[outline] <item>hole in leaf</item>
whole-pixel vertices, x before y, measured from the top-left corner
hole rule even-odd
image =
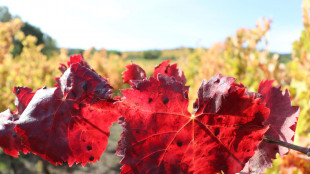
[[[121,116],[118,121],[121,122],[122,122],[126,119],[122,116]]]
[[[170,68],[169,64],[164,72],[167,73],[169,68]]]
[[[149,98],[148,104],[149,103],[153,102],[152,101],[152,98]]]
[[[183,95],[184,98],[187,99],[188,99],[188,93],[186,91]]]
[[[167,104],[169,101],[170,100],[166,97],[162,100],[164,104]]]
[[[79,106],[79,110],[80,112],[83,106],[80,102]]]
[[[76,97],[76,93],[73,91],[71,91],[72,95],[75,97]]]
[[[92,146],[89,145],[86,147],[88,151],[92,150]]]
[[[216,137],[220,132],[219,128],[216,128],[214,134]]]
[[[94,159],[94,157],[92,156],[88,159],[91,161],[95,160]]]
[[[98,89],[94,91],[97,95],[98,94],[100,93],[100,89],[99,91]]]
[[[178,141],[177,144],[180,148],[182,146],[182,142]]]
[[[18,87],[17,86],[16,91],[17,96],[19,94],[21,90],[20,91],[20,87]]]
[[[256,114],[255,112],[255,117],[263,117],[263,114],[261,112],[257,112]]]
[[[84,139],[81,140],[84,142],[86,142],[86,140]]]
[[[86,91],[87,89],[87,84],[85,83],[82,88],[84,88],[82,89]]]
[[[247,151],[248,152],[250,152],[249,148]]]

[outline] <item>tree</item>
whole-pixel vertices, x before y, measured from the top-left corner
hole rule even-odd
[[[3,22],[7,22],[11,20],[12,18],[12,16],[9,12],[8,8],[6,6],[2,7],[0,5],[0,21]]]
[[[52,52],[58,51],[58,49],[56,45],[56,41],[51,37],[45,33],[42,32],[40,28],[34,26],[27,22],[21,27],[21,32],[22,30],[25,35],[25,36],[32,35],[36,37],[37,38],[37,42],[36,45],[44,44],[44,48],[42,49],[42,53],[48,56],[52,55],[54,53]],[[13,17],[10,13],[7,7],[1,7],[0,5],[0,21],[3,22],[7,22],[16,17]],[[14,38],[13,43],[14,43],[14,47],[12,51],[13,56],[19,55],[21,52],[23,48],[21,41]]]
[[[42,32],[40,28],[34,26],[27,22],[21,27],[21,29],[25,35],[25,36],[32,35],[36,37],[37,39],[36,45],[44,44],[44,48],[42,49],[42,53],[48,56],[51,56],[53,53],[54,52],[58,50],[57,45],[56,47],[56,42],[53,38],[46,34]],[[14,48],[12,52],[13,56],[18,55],[21,53],[23,46],[20,40],[14,40]]]

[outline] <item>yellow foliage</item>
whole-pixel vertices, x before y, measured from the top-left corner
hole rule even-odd
[[[43,48],[43,45],[36,46],[35,44],[37,39],[33,36],[29,35],[22,40],[23,48],[22,53],[14,58],[11,56],[7,56],[5,61],[1,64],[0,75],[0,82],[1,86],[0,90],[3,95],[0,96],[0,107],[2,110],[10,105],[12,108],[14,103],[14,96],[12,90],[14,86],[25,86],[30,87],[35,89],[43,86],[51,86],[55,83],[53,78],[60,75],[60,72],[56,71],[57,69],[57,64],[51,63],[52,59],[48,60],[46,56],[41,53],[41,49]]]
[[[293,43],[292,57],[292,61],[288,63],[288,72],[292,80],[291,81],[289,88],[292,94],[292,99],[294,104],[298,104],[300,106],[301,112],[299,119],[300,120],[297,127],[297,133],[306,136],[310,137],[310,116],[309,118],[310,112],[310,108],[309,104],[310,100],[310,81],[309,77],[310,73],[310,17],[309,19],[310,1],[308,0],[304,0],[302,5],[303,13],[303,20],[304,28],[299,39]]]
[[[190,98],[192,102],[197,96],[192,93],[198,89],[202,79],[206,78],[208,79],[217,74],[221,74],[234,77],[247,86],[252,91],[256,90],[261,80],[269,78],[276,79],[279,84],[286,84],[287,80],[285,70],[285,65],[278,62],[279,55],[275,54],[272,57],[267,49],[258,49],[258,44],[265,40],[265,47],[267,47],[267,40],[266,35],[270,28],[271,20],[263,19],[259,21],[254,29],[247,29],[243,28],[238,30],[235,35],[226,38],[225,42],[215,44],[206,50],[202,48],[198,48],[184,60],[180,62],[187,62],[184,69],[187,79],[188,77],[188,83],[191,87],[190,94],[191,92]]]
[[[67,49],[61,49],[59,54],[54,53],[54,56],[49,58],[41,53],[44,45],[37,45],[35,44],[37,40],[34,36],[29,35],[25,38],[23,33],[20,29],[22,23],[20,19],[14,19],[6,23],[0,23],[0,87],[1,85],[0,91],[2,95],[0,95],[0,109],[4,110],[8,107],[14,108],[14,101],[15,97],[13,91],[14,86],[26,86],[35,89],[45,86],[51,87],[57,82],[53,79],[62,75],[58,69],[59,63],[66,63],[69,58]],[[84,52],[84,57],[95,70],[101,75],[108,78],[112,86],[116,89],[120,89],[124,84],[122,83],[121,72],[125,70],[125,59],[116,55],[107,56],[107,52],[103,49],[91,55],[92,48]],[[23,46],[21,54],[13,58],[10,52],[13,48],[13,37],[14,37],[20,40]]]
[[[6,22],[0,22],[0,65],[2,64],[5,59],[9,59],[11,55],[9,54],[10,52],[13,48],[13,37],[18,38],[16,39],[22,40],[24,37],[24,35],[22,31],[20,31],[20,27],[23,25],[22,21],[18,18],[14,19],[10,20],[12,21]]]
[[[99,50],[101,51],[96,52],[92,55],[93,54],[90,54],[93,48],[90,49],[85,51],[83,54],[86,60],[91,66],[91,67],[97,71],[100,75],[109,79],[109,83],[116,89],[121,89],[123,85],[124,85],[121,76],[122,78],[122,73],[125,69],[125,62],[123,58],[117,55],[110,55],[108,58],[107,51],[104,49]]]
[[[271,55],[268,49],[268,33],[270,29],[271,20],[265,19],[258,21],[257,25],[252,29],[241,28],[232,36],[226,38],[224,42],[217,43],[207,49],[201,48],[197,48],[192,51],[187,49],[181,50],[177,50],[173,53],[166,51],[164,56],[171,57],[177,54],[178,60],[178,66],[182,68],[188,81],[186,84],[191,86],[189,94],[191,104],[197,97],[196,93],[201,83],[204,78],[209,79],[214,75],[221,73],[223,75],[235,77],[252,91],[256,91],[261,80],[270,79],[275,79],[277,84],[289,89],[292,99],[294,105],[300,105],[301,112],[297,129],[297,136],[302,135],[306,137],[310,135],[310,77],[310,20],[309,16],[310,4],[310,0],[304,0],[303,7],[303,20],[304,28],[298,41],[294,42],[292,53],[292,61],[286,64],[278,62],[279,55],[275,54]],[[35,89],[45,86],[51,87],[55,82],[54,78],[62,75],[58,69],[58,63],[65,63],[68,59],[68,50],[62,48],[59,54],[55,53],[52,57],[48,58],[40,52],[44,46],[42,45],[36,46],[36,37],[28,35],[26,38],[20,28],[23,24],[20,19],[14,19],[5,23],[0,23],[0,104],[0,109],[4,110],[8,107],[14,107],[14,96],[12,90],[14,86],[26,86]],[[94,70],[98,72],[101,76],[109,79],[109,83],[117,90],[127,87],[122,81],[121,74],[130,61],[126,59],[126,53],[124,56],[114,55],[108,55],[106,50],[94,51],[92,48],[83,52],[84,57]],[[161,60],[154,60],[146,61],[142,59],[135,59],[135,63],[143,67],[148,75],[152,75],[154,65],[159,64]],[[10,52],[13,48],[13,38],[18,39],[24,45],[21,54],[13,58]],[[288,165],[288,162],[296,158],[297,154],[290,154],[287,158],[281,159],[275,170],[285,172],[285,170],[278,165]],[[306,163],[295,163],[290,166],[298,167]],[[303,171],[308,170],[306,166]],[[118,91],[115,92],[119,95]]]

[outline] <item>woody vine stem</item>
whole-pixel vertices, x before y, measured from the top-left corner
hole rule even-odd
[[[310,148],[303,147],[289,143],[281,141],[282,140],[278,140],[268,136],[264,136],[263,139],[263,141],[268,143],[275,144],[292,149],[305,154],[309,157],[310,157]]]

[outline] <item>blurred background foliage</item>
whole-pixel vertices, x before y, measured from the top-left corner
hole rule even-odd
[[[241,28],[233,35],[228,37],[222,42],[216,43],[209,48],[181,48],[166,50],[153,50],[130,52],[122,52],[115,50],[110,50],[91,48],[87,50],[57,48],[55,40],[36,27],[28,23],[23,23],[19,17],[13,17],[5,6],[0,8],[0,107],[2,111],[9,107],[14,110],[14,96],[12,91],[14,86],[27,86],[35,89],[45,86],[53,86],[55,82],[54,78],[62,74],[57,70],[59,62],[66,62],[71,54],[82,54],[92,67],[101,75],[108,78],[111,85],[116,89],[120,89],[130,87],[122,82],[121,73],[125,70],[125,66],[133,62],[143,67],[148,75],[152,74],[154,67],[162,61],[169,59],[183,69],[188,80],[187,85],[191,86],[189,94],[191,103],[197,98],[196,93],[203,79],[209,79],[214,75],[219,73],[237,78],[239,82],[249,87],[249,91],[256,91],[261,80],[270,79],[275,79],[275,84],[286,88],[290,91],[293,105],[299,105],[301,110],[294,143],[310,147],[310,77],[310,20],[309,16],[310,6],[310,0],[304,0],[302,5],[304,30],[293,44],[291,54],[279,54],[270,52],[268,48],[268,34],[272,22],[268,19],[260,19],[254,28]],[[111,128],[113,132],[106,151],[99,162],[95,164],[89,164],[84,168],[79,165],[74,165],[71,169],[67,165],[61,166],[54,166],[31,154],[23,155],[19,158],[12,158],[0,151],[0,173],[105,173],[119,173],[120,159],[114,155],[120,130],[117,124]],[[273,169],[267,169],[267,173],[310,173],[310,159],[302,154],[291,151],[286,157],[275,160]],[[116,95],[121,95],[119,91],[115,90]]]

